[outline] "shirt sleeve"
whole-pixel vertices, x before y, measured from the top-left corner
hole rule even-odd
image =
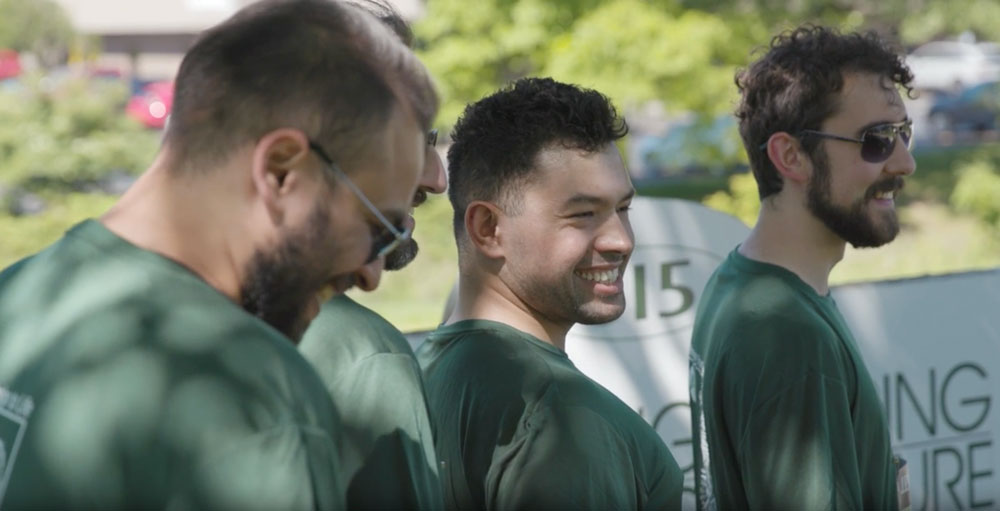
[[[672,483],[665,469],[655,474],[639,473],[625,440],[603,417],[584,405],[559,404],[558,391],[550,388],[522,421],[510,442],[496,450],[486,480],[486,509],[679,509],[680,505],[680,481],[676,481],[677,491],[667,490],[660,483]]]

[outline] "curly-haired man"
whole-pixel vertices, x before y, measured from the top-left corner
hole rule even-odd
[[[912,127],[899,91],[908,90],[912,75],[896,52],[874,34],[841,34],[828,28],[807,26],[774,38],[768,52],[736,77],[743,98],[736,115],[762,202],[758,221],[748,238],[731,253],[711,278],[701,298],[692,340],[691,365],[692,422],[698,502],[700,509],[897,509],[897,469],[888,434],[886,418],[856,342],[829,292],[828,277],[849,242],[856,247],[876,247],[891,241],[900,230],[893,199],[916,166],[908,150]]]
[[[620,317],[625,307],[621,278],[634,245],[627,212],[635,191],[615,144],[628,130],[604,95],[547,79],[524,79],[469,106],[455,128],[449,155],[449,194],[453,207],[460,271],[457,303],[446,324],[433,333],[417,353],[424,373],[447,509],[676,509],[680,507],[681,474],[673,457],[652,427],[615,396],[577,370],[564,351],[566,332],[576,323],[605,323]]]

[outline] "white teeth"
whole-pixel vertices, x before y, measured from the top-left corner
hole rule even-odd
[[[619,274],[619,268],[615,268],[611,270],[595,272],[586,272],[576,271],[575,274],[586,280],[588,280],[604,284],[611,284],[617,281]]]
[[[875,194],[875,198],[878,199],[885,199],[892,200],[894,197],[894,191],[884,191]]]

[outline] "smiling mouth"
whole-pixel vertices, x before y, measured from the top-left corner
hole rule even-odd
[[[894,200],[896,194],[904,188],[905,182],[901,177],[896,176],[896,177],[884,180],[873,187],[874,191],[875,192],[869,191],[871,198],[879,200]]]
[[[603,284],[612,284],[617,281],[620,273],[620,268],[616,268],[604,271],[575,271],[574,273],[585,280]]]

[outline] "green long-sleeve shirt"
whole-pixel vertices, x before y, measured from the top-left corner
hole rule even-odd
[[[579,371],[561,350],[530,335],[500,323],[482,320],[468,320],[445,326],[432,333],[417,352],[424,375],[444,491],[445,507],[451,509],[680,509],[682,475],[675,460],[653,428],[615,396]]]
[[[125,241],[92,219],[76,226],[51,247],[0,272],[0,509],[25,509],[343,509],[336,448],[339,428],[335,407],[317,374],[286,337],[251,315],[181,265]]]
[[[410,509],[439,510],[443,505],[431,430],[420,371],[410,346],[399,330],[377,314],[345,296],[339,296],[322,305],[320,313],[310,326],[300,345],[300,351],[315,367],[326,385],[341,416],[344,444],[341,450],[341,462],[349,509]]]
[[[897,510],[896,475],[886,421],[875,388],[850,331],[831,296],[821,296],[789,270],[749,259],[734,250],[710,279],[701,298],[693,332],[691,362],[692,431],[694,436],[696,481],[699,509],[838,510]]]

